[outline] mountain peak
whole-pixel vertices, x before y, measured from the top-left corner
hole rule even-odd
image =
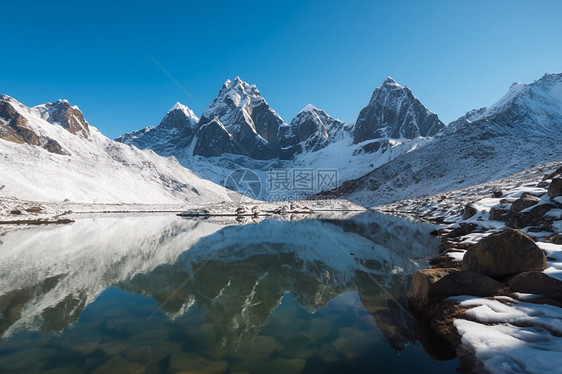
[[[237,77],[233,81],[227,80],[217,96],[201,116],[199,124],[200,129],[206,124],[216,119],[221,123],[236,142],[243,145],[240,149],[244,150],[244,154],[262,158],[264,157],[258,154],[258,150],[264,147],[269,148],[266,153],[273,156],[278,152],[277,137],[278,128],[283,124],[283,120],[267,103],[255,85],[251,85]],[[227,147],[223,153],[227,153],[231,149]],[[200,146],[194,149],[202,149]]]
[[[42,118],[52,124],[60,125],[61,126],[70,132],[88,138],[90,134],[89,125],[79,107],[75,105],[71,105],[67,99],[59,99],[52,103],[46,103],[42,105],[35,106],[33,109],[37,110]]]
[[[184,105],[179,102],[175,102],[177,103],[167,112],[169,113],[175,111],[180,111],[185,114],[186,117],[195,119],[195,121],[198,121],[198,117],[195,114],[188,106]]]
[[[356,122],[354,140],[356,144],[366,140],[386,137],[412,139],[418,137],[434,136],[445,126],[439,119],[437,115],[426,108],[412,93],[408,87],[402,87],[389,76],[380,87],[375,89],[368,105],[362,109]]]
[[[382,86],[389,86],[402,87],[391,77],[389,75],[383,83]]]
[[[313,105],[309,103],[299,111],[299,113],[308,112],[313,112],[317,111],[317,108],[313,106]]]

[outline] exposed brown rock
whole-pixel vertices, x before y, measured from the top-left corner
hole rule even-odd
[[[516,292],[530,293],[545,296],[558,301],[562,301],[562,281],[553,278],[542,272],[535,271],[533,272],[527,272],[521,273],[513,277],[510,281],[510,290]]]
[[[422,311],[426,305],[428,305],[432,297],[431,291],[433,284],[445,277],[447,275],[453,272],[457,272],[460,270],[453,268],[440,268],[436,269],[427,269],[416,272],[412,278],[411,284],[408,296],[410,304],[415,310]]]
[[[417,310],[422,310],[429,304],[446,298],[452,296],[467,294],[477,296],[489,296],[496,295],[504,286],[504,285],[487,276],[473,272],[459,271],[455,268],[443,268],[439,269],[427,269],[417,272],[413,277],[409,293],[409,300],[412,307]]]
[[[510,210],[510,212],[519,212],[530,207],[539,203],[541,199],[537,197],[527,193],[523,193],[521,197],[512,203]]]
[[[50,152],[63,155],[67,154],[58,142],[52,139],[44,137],[40,138],[36,133],[27,126],[27,119],[17,112],[13,106],[8,101],[0,101],[0,138],[16,143],[24,143],[36,146],[41,146]],[[1,123],[5,121],[5,125]]]
[[[464,256],[461,267],[465,271],[471,271],[490,276],[500,276],[513,274],[521,272],[543,270],[546,268],[546,258],[544,253],[535,243],[530,237],[517,230],[508,229],[501,232],[488,236],[469,248]]]
[[[65,100],[60,100],[53,103],[48,103],[44,105],[48,110],[49,115],[47,121],[53,123],[57,123],[70,132],[74,134],[80,134],[86,138],[88,138],[90,133],[89,125],[80,110],[72,106]]]

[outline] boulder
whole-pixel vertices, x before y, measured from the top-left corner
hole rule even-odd
[[[488,236],[469,248],[464,257],[460,268],[465,271],[471,271],[490,276],[501,276],[530,271],[538,271],[546,269],[546,257],[544,253],[535,243],[530,237],[517,230],[508,229],[501,232]]]
[[[436,269],[425,269],[417,272],[413,275],[408,296],[411,307],[421,312],[425,306],[429,304],[431,297],[431,291],[433,284],[440,280],[447,275],[454,272],[458,272],[460,270],[453,268],[440,268]]]
[[[424,307],[433,302],[445,299],[447,297],[460,295],[489,296],[497,295],[500,289],[504,288],[503,284],[485,275],[472,272],[460,271],[454,268],[443,268],[441,269],[427,269],[417,272],[413,277],[409,293],[409,298],[411,306],[418,311],[422,311]]]
[[[544,226],[550,224],[554,219],[554,217],[544,215],[551,209],[555,208],[555,206],[551,204],[543,204],[533,207],[530,211],[522,212],[516,212],[518,213],[510,212],[508,213],[505,220],[507,226],[511,228],[517,229],[521,229],[530,226]]]
[[[506,214],[510,211],[507,204],[500,204],[496,206],[495,206],[490,209],[489,218],[491,220],[501,221],[505,221],[507,217],[506,218]]]
[[[503,195],[503,191],[500,189],[496,189],[498,190],[493,190],[492,193],[492,197],[497,198],[502,197]]]
[[[541,199],[537,197],[527,193],[523,193],[521,197],[512,203],[510,210],[510,212],[519,212],[530,207],[539,203]]]
[[[446,236],[448,238],[455,238],[467,235],[475,231],[478,227],[476,224],[470,223],[461,223],[460,222],[459,227],[455,228],[449,232]]]
[[[562,196],[562,178],[555,178],[551,182],[547,192],[549,197],[552,199],[556,198],[554,197]]]
[[[471,202],[464,207],[462,217],[463,220],[469,219],[477,213],[477,210]]]
[[[562,281],[553,278],[542,272],[535,271],[531,272],[527,272],[521,273],[513,277],[510,281],[510,290],[514,292],[530,293],[545,296],[555,300],[562,301]]]

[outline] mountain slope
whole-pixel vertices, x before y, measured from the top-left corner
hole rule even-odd
[[[398,85],[392,78],[388,77],[373,93],[369,104],[361,110],[356,123],[354,137],[354,142],[358,143],[369,139],[386,137],[411,139],[422,136],[427,137],[436,135],[444,126],[436,114],[430,111],[414,96],[409,88]]]
[[[29,108],[10,97],[3,95],[0,99],[0,160],[4,160],[0,173],[1,188],[0,196],[39,201],[69,201],[85,203],[99,202],[110,203],[178,203],[203,199],[207,201],[221,201],[226,199],[223,188],[200,178],[180,165],[175,158],[163,158],[148,150],[143,151],[108,139],[85,121],[82,114],[77,107],[72,107],[65,101]]]
[[[533,83],[513,85],[507,94],[490,108],[481,110],[469,116],[472,121],[465,118],[448,134],[446,130],[434,141],[424,147],[413,150],[378,168],[361,178],[346,183],[337,191],[332,193],[363,205],[374,206],[394,201],[438,193],[468,186],[503,177],[533,166],[560,159],[562,152],[562,74],[548,74]]]

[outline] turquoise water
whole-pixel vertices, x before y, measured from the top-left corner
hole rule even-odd
[[[407,311],[405,298],[411,273],[425,265],[424,258],[434,254],[437,244],[428,234],[432,227],[376,213],[369,213],[345,220],[266,221],[242,226],[200,221],[191,221],[168,216],[85,218],[71,226],[55,228],[37,228],[7,232],[2,236],[0,269],[5,275],[0,282],[0,335],[0,373],[381,373],[427,373],[454,372],[459,361],[437,361],[427,355],[415,336],[413,320]]]

